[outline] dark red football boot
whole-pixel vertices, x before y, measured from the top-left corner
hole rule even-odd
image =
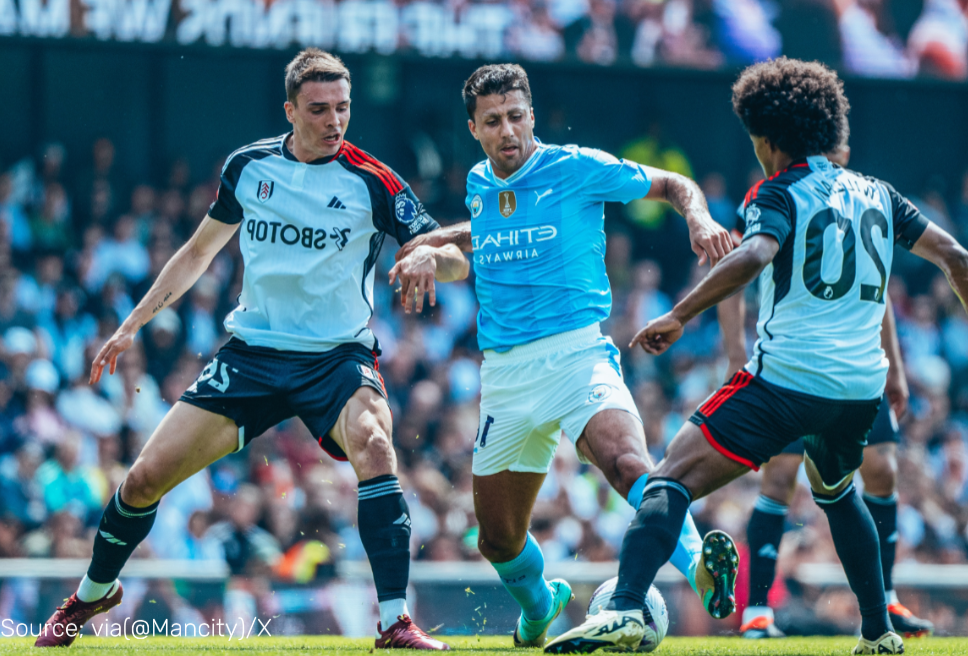
[[[378,630],[380,637],[375,640],[375,647],[379,649],[391,649],[396,648],[430,650],[449,650],[450,646],[431,637],[416,626],[408,615],[401,615],[396,622],[384,632],[380,623],[378,623]]]
[[[57,609],[44,626],[42,631],[35,643],[35,647],[66,647],[72,644],[83,627],[90,619],[99,614],[104,613],[121,603],[123,593],[123,589],[119,580],[117,590],[113,593],[93,602],[84,602],[79,600],[75,593],[61,606]]]

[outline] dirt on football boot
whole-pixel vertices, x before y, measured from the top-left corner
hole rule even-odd
[[[744,638],[749,639],[785,638],[786,636],[783,632],[776,627],[773,619],[765,616],[760,616],[752,619],[741,626],[740,631]]]
[[[869,641],[861,637],[857,645],[851,652],[854,655],[904,654],[904,647],[902,639],[895,632],[889,632],[884,634],[875,641]]]
[[[379,649],[390,649],[394,648],[436,650],[450,650],[450,646],[431,637],[416,626],[408,615],[400,615],[397,622],[384,631],[378,621],[378,630],[380,637],[375,640],[375,647]]]
[[[592,615],[587,615],[584,623],[553,639],[543,650],[547,653],[559,654],[574,653],[591,653],[600,648],[619,648],[625,651],[635,650],[641,642],[647,630],[651,630],[645,622],[642,610],[619,611],[615,610],[602,610]]]
[[[922,637],[929,636],[933,633],[934,627],[932,622],[914,616],[912,612],[899,602],[895,602],[888,605],[888,609],[889,615],[892,625],[897,633],[904,637]]]
[[[548,614],[544,619],[536,621],[528,621],[523,614],[520,616],[512,637],[514,646],[519,648],[532,647],[543,647],[546,641],[547,633],[551,625],[571,600],[575,598],[570,585],[562,579],[556,579],[548,582],[552,593],[552,604]]]
[[[48,619],[35,643],[35,647],[66,647],[72,644],[82,628],[90,619],[99,614],[104,613],[122,602],[123,589],[119,580],[116,590],[102,598],[92,602],[84,602],[78,599],[76,593],[71,595],[62,606],[58,607],[54,614]]]
[[[732,538],[724,532],[716,530],[710,532],[705,536],[700,561],[696,569],[696,589],[707,612],[715,619],[723,619],[729,616],[735,609],[736,604],[735,589],[737,579],[739,556]]]

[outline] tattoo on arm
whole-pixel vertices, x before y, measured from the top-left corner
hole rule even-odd
[[[152,313],[155,314],[161,310],[169,299],[173,293],[167,292],[162,301],[161,301],[153,308]]]
[[[678,213],[685,216],[690,209],[694,209],[694,205],[698,204],[701,208],[705,208],[705,203],[703,195],[694,182],[682,176],[675,176],[667,181],[665,190],[666,199]]]

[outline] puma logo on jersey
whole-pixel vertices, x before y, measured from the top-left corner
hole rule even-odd
[[[346,205],[341,202],[337,196],[333,196],[331,200],[327,206],[328,208],[345,210],[347,209]]]
[[[553,192],[553,188],[549,188],[544,192],[539,194],[536,190],[534,193],[536,194],[536,200],[535,205],[537,206],[542,198],[549,195]]]
[[[776,560],[778,556],[777,550],[775,546],[771,544],[766,544],[757,552],[759,556],[764,558]]]

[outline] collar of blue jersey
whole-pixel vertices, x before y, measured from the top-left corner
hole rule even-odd
[[[522,166],[508,178],[502,180],[495,175],[492,168],[489,156],[486,161],[486,171],[489,179],[495,184],[499,186],[508,186],[521,178],[534,166],[537,161],[539,151],[546,147],[535,135],[534,140],[536,144],[536,148]]]
[[[330,163],[339,157],[343,151],[343,146],[345,143],[345,138],[341,143],[340,148],[334,155],[317,159],[310,162],[300,162],[290,150],[288,147],[288,140],[293,133],[291,131],[284,136],[282,143],[282,153],[285,158],[292,161],[312,165],[320,165]]]

